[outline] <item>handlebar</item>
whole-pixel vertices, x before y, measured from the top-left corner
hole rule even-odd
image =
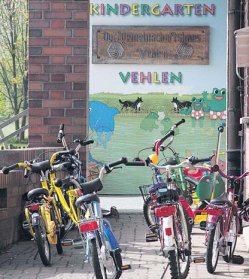
[[[53,153],[50,159],[50,165],[52,166],[55,161],[60,159],[63,157],[61,156],[71,155],[75,155],[75,150],[71,150],[73,149],[69,150],[61,151]]]
[[[129,166],[144,166],[142,167],[146,166],[147,166],[147,165],[146,161],[137,161],[133,162],[128,162],[124,165]]]
[[[170,137],[175,135],[175,131],[174,130],[180,125],[184,123],[185,123],[185,119],[181,119],[181,120],[175,123],[166,134],[165,136],[155,142],[154,146],[153,150],[154,149],[157,155],[158,155],[160,146],[162,145],[164,141]],[[169,144],[173,141],[171,141],[168,145],[171,145]],[[165,148],[167,148],[166,146]]]
[[[62,141],[62,139],[64,135],[64,124],[62,123],[61,125],[60,123],[59,130],[57,138],[57,143],[61,143]]]
[[[112,162],[107,165],[106,166],[110,168],[112,168],[121,164],[125,164],[125,166],[127,162],[127,158],[126,157],[122,157],[120,160]]]
[[[190,163],[194,165],[194,164],[206,162],[210,161],[213,157],[214,155],[211,156],[206,158],[200,158],[200,159],[196,157],[193,156],[189,158]]]
[[[9,172],[10,171],[15,169],[19,167],[19,164],[17,163],[12,165],[7,167],[7,166],[2,168],[3,175],[4,174],[6,174],[6,176]]]
[[[94,140],[90,139],[91,140],[83,140],[75,139],[74,142],[77,143],[78,143],[82,146],[86,146],[94,143]]]

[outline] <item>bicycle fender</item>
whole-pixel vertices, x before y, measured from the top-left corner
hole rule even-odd
[[[162,218],[162,235],[163,233],[162,241],[164,242],[163,245],[164,246],[163,250],[166,255],[168,254],[168,251],[173,250],[174,250],[174,239],[173,222],[173,216],[168,216],[170,217],[166,217]]]
[[[118,249],[119,247],[119,245],[112,231],[110,223],[109,223],[104,217],[103,222],[104,235],[106,239],[109,243],[111,247],[111,249],[112,251]]]
[[[95,239],[96,238],[96,234],[92,231],[90,232],[85,233],[87,234],[87,239],[90,240]]]
[[[33,227],[40,225],[40,215],[37,213],[33,213],[31,217],[31,223]]]

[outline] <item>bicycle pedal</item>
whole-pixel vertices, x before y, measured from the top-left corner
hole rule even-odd
[[[233,255],[232,258],[232,263],[235,264],[239,264],[240,265],[244,263],[244,258],[242,256],[238,255]]]
[[[205,257],[194,257],[193,259],[193,263],[205,263]]]
[[[159,225],[157,224],[152,224],[154,225],[150,225],[149,228],[149,229],[154,230],[159,228]]]
[[[158,241],[158,237],[156,233],[147,233],[145,239],[146,237],[146,242],[153,242]]]
[[[131,265],[127,264],[128,265],[122,265],[121,269],[122,271],[129,270],[131,269]]]
[[[199,225],[200,225],[200,229],[202,230],[206,230],[206,221],[201,221]]]
[[[184,252],[185,256],[191,256],[191,251],[187,249],[185,249]]]
[[[23,221],[22,226],[23,229],[25,230],[29,230],[29,225],[27,221]]]
[[[71,239],[66,239],[61,241],[62,246],[72,246],[73,244],[73,240]]]
[[[80,239],[75,239],[73,240],[73,244],[74,248],[75,248],[78,249],[76,248],[81,249],[83,246],[82,239],[78,238]]]

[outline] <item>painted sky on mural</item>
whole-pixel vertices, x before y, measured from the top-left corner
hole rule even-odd
[[[223,0],[219,1],[211,0],[197,0],[190,3],[193,3],[210,5],[213,4],[217,5],[215,15],[198,16],[193,13],[191,15],[177,16],[163,15],[165,16],[135,16],[131,14],[124,16],[118,15],[90,16],[90,25],[127,25],[150,26],[210,26],[210,42],[209,65],[131,65],[119,64],[121,65],[94,64],[90,63],[90,90],[90,94],[102,92],[133,93],[135,92],[140,93],[157,92],[187,94],[200,93],[204,91],[212,92],[213,87],[221,88],[226,87],[226,21],[227,1]],[[166,84],[133,84],[130,82],[124,83],[120,77],[119,72],[126,74],[128,72],[157,72],[159,75],[164,72],[182,73],[182,84],[176,83],[174,85]],[[145,1],[140,3],[154,4],[158,3],[162,8],[166,3],[172,6],[175,4],[185,4],[191,2],[184,0],[170,0],[164,1],[161,0],[157,1]],[[130,0],[122,1],[104,0],[98,1],[92,0],[91,3],[107,3],[111,4],[120,3],[131,4],[136,2]],[[92,41],[90,38],[90,62],[91,62]],[[93,30],[90,27],[90,32]]]

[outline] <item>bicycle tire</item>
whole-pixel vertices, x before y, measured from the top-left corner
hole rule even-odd
[[[92,263],[96,279],[117,279],[121,277],[122,271],[121,266],[122,268],[122,260],[121,253],[118,251],[115,252],[115,256],[112,252],[110,255],[112,262],[112,270],[110,271],[105,267],[101,260],[101,250],[102,242],[100,236],[98,232],[96,232],[96,238],[92,239],[91,242],[91,253]],[[108,244],[109,243],[106,239],[106,243],[107,242],[105,246],[110,248]]]
[[[91,258],[92,264],[94,271],[96,279],[105,279],[106,277],[105,272],[105,268],[103,264],[100,260],[101,255],[99,254],[101,253],[100,248],[101,246],[98,239],[99,238],[95,238],[91,240],[91,248],[90,246],[91,252]]]
[[[155,233],[157,232],[156,228],[154,228],[155,223],[156,224],[155,220],[154,213],[152,213],[153,210],[151,208],[152,198],[153,197],[149,196],[145,199],[143,206],[143,214],[146,222],[148,226],[153,233]]]
[[[36,226],[34,226],[35,238],[38,249],[38,252],[40,256],[41,260],[44,265],[45,266],[49,266],[51,262],[51,252],[50,245],[47,238],[46,231],[43,219],[41,217],[40,220],[40,224]]]
[[[216,223],[212,229],[210,229],[208,237],[207,247],[206,262],[207,271],[211,274],[213,274],[214,273],[218,263],[219,255],[219,242],[221,234],[221,218],[218,218],[217,222]]]
[[[190,268],[191,258],[191,252],[192,248],[191,241],[191,233],[192,225],[191,227],[188,221],[187,211],[183,208],[183,217],[178,207],[177,212],[178,220],[180,220],[181,221],[176,224],[175,222],[173,223],[174,227],[174,233],[180,233],[184,241],[183,230],[183,226],[181,226],[185,223],[187,230],[187,236],[185,236],[187,239],[188,245],[187,249],[181,250],[183,249],[179,249],[179,245],[176,243],[177,251],[177,260],[179,276],[180,279],[184,279],[188,276]],[[179,225],[178,226],[178,231],[176,231],[176,225]],[[177,242],[177,239],[176,237],[176,242]]]
[[[232,234],[231,238],[233,238],[232,244],[227,246],[228,248],[227,255],[223,256],[223,260],[228,263],[230,262],[232,258],[236,247],[237,239],[237,233],[238,221],[238,217],[235,212],[235,215],[233,210],[231,217],[230,224],[230,228],[229,232],[230,236]]]
[[[178,269],[177,258],[175,250],[171,250],[173,251],[169,251],[168,254],[169,263],[171,279],[180,279],[179,271]]]

